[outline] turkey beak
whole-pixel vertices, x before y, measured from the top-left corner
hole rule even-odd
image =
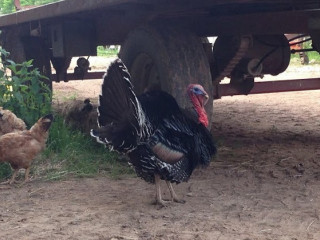
[[[204,101],[204,107],[206,105],[209,99],[209,96],[205,91],[203,93],[204,99],[203,103]]]

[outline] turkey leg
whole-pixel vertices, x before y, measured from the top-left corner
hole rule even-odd
[[[163,200],[161,194],[160,182],[161,180],[159,175],[157,174],[155,174],[155,178],[156,192],[156,204],[158,204],[164,207],[166,206],[166,201]]]
[[[180,203],[185,203],[185,200],[180,199],[175,192],[171,183],[172,182],[166,181],[168,187],[171,195],[172,201]]]

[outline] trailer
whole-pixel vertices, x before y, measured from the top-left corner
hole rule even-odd
[[[284,34],[294,34],[312,39],[312,49],[300,51],[320,51],[320,0],[142,0],[65,0],[54,3],[20,11],[11,14],[0,16],[1,45],[11,53],[10,58],[17,62],[34,59],[34,66],[51,79],[46,84],[56,81],[78,79],[101,78],[104,73],[90,72],[88,56],[97,56],[97,45],[121,45],[119,56],[127,66],[132,76],[134,88],[138,94],[151,89],[161,89],[171,93],[182,107],[188,106],[183,93],[190,82],[199,82],[206,88],[212,97],[217,98],[228,95],[315,89],[320,89],[320,78],[273,82],[254,82],[258,78],[267,74],[276,75],[286,70],[290,61],[291,45],[295,45]],[[74,73],[68,75],[67,70],[72,57],[79,57]],[[213,46],[208,40],[209,35],[217,37]],[[225,77],[230,77],[230,84],[220,84]],[[207,107],[208,114],[212,113],[211,102]],[[57,74],[51,74],[51,63],[55,69]]]

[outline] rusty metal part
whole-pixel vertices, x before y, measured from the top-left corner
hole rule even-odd
[[[284,92],[294,91],[315,90],[320,89],[320,78],[312,78],[310,79],[303,79],[287,80],[283,80],[263,82],[256,82],[253,88],[250,93],[251,94],[267,93]],[[229,84],[220,84],[215,86],[214,99],[218,99],[225,96],[242,95],[244,94],[240,92],[231,85]],[[102,71],[100,72],[90,72],[86,74],[86,78],[83,80],[97,79],[101,79],[106,72]],[[73,73],[69,73],[67,76],[67,80],[77,80]],[[52,78],[56,77],[55,74],[52,74]]]
[[[304,52],[308,52],[317,51],[313,48],[309,48],[311,49],[306,49],[296,50],[294,49],[290,50],[292,54],[297,53]]]
[[[86,77],[82,80],[84,80],[101,79],[102,79],[102,78],[105,73],[106,72],[89,72],[84,76]],[[67,73],[66,76],[65,81],[78,80],[80,79],[73,73]],[[56,74],[52,74],[52,79],[56,79],[57,78]]]
[[[254,77],[250,76],[246,76],[241,73],[235,71],[235,72],[232,73],[230,80],[230,85],[238,91],[239,93],[244,94],[246,95],[250,93],[250,92],[254,86]]]
[[[14,4],[16,11],[18,11],[22,9],[21,7],[20,0],[14,0]]]
[[[51,57],[51,62],[56,72],[55,76],[53,77],[52,78],[53,81],[59,82],[62,80],[66,82],[68,81],[67,78],[67,70],[70,65],[71,59],[73,58],[69,57],[62,57],[54,58],[56,57]]]
[[[228,64],[224,67],[222,71],[218,70],[219,72],[217,76],[213,76],[213,81],[214,83],[218,83],[224,78],[231,75],[231,73],[235,67],[239,62],[245,55],[250,45],[250,36],[241,36],[239,40],[239,46],[236,52],[232,58],[230,60]],[[215,59],[213,62],[213,64],[215,64],[221,59]],[[213,68],[216,66],[212,66]],[[217,41],[219,41],[218,38]]]
[[[223,78],[227,77],[231,77],[231,85],[240,92],[244,94],[248,94],[251,90],[254,84],[254,78],[250,76],[245,76],[243,72],[236,69],[242,59],[246,56],[249,49],[252,44],[252,36],[230,36],[232,37],[226,36],[228,37],[218,37],[215,43],[213,53],[213,59],[211,63],[211,71],[214,83],[219,83]]]
[[[284,71],[288,67],[290,59],[290,47],[287,38],[282,34],[275,34],[273,35],[253,35],[246,39],[250,42],[245,42],[237,36],[226,36],[218,37],[214,47],[214,51],[213,53],[216,66],[212,66],[217,69],[214,78],[218,80],[222,77],[232,75],[237,71],[237,75],[241,75],[245,76],[248,75],[252,77],[261,76],[264,74],[276,75]],[[245,43],[245,47],[241,47]],[[231,71],[227,69],[231,67]],[[232,60],[230,56],[233,56]]]
[[[309,79],[284,80],[260,82],[256,82],[253,88],[249,94],[271,93],[280,92],[299,91],[310,90],[315,90],[320,89],[320,78],[313,78]],[[215,100],[224,96],[244,95],[236,89],[230,84],[221,84],[216,86],[214,96]]]
[[[213,51],[213,56],[212,75],[214,83],[218,83],[225,77],[230,77],[230,84],[238,93],[245,94],[249,94],[254,85],[254,77],[263,77],[264,74],[276,75],[284,71],[288,67],[290,59],[290,48],[287,38],[282,34],[276,34],[274,35],[255,35],[239,37],[237,36],[224,36],[218,37],[215,43]]]
[[[274,35],[253,35],[253,40],[252,42],[253,46],[249,49],[248,53],[243,62],[242,70],[246,71],[248,66],[247,62],[255,58],[260,60],[256,67],[262,66],[262,74],[266,74],[277,75],[282,72],[286,70],[289,64],[290,60],[290,47],[287,38],[282,34],[278,34]]]
[[[88,70],[91,70],[90,63],[88,60],[89,57],[86,59],[82,57],[79,57],[77,61],[77,65],[74,70],[74,75],[77,79],[81,79],[83,80],[85,76],[88,72]]]
[[[89,56],[87,59],[83,57],[79,57],[81,58],[78,58],[77,62],[77,66],[81,68],[82,69],[87,71],[91,69],[89,66],[90,66],[90,62],[88,60]]]

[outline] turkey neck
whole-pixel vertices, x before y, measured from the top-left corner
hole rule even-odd
[[[198,121],[206,127],[208,127],[209,124],[207,114],[204,107],[204,101],[203,96],[193,94],[189,94],[191,102],[198,116]]]

